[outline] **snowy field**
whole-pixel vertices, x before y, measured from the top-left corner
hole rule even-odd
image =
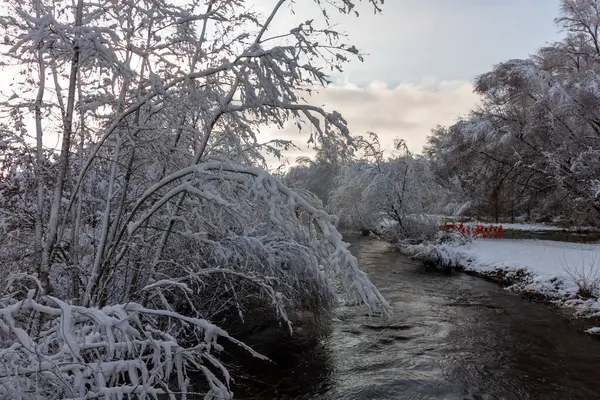
[[[590,227],[564,227],[539,223],[493,223],[477,221],[469,221],[462,224],[466,226],[474,226],[478,225],[498,227],[502,226],[504,230],[508,230],[528,232],[571,231],[596,231],[598,228]],[[438,215],[432,217],[439,220],[442,225],[447,221],[455,221],[454,217],[436,216]],[[452,222],[456,224],[461,222]]]
[[[560,227],[550,225],[540,224],[516,223],[489,224],[483,223],[476,223],[474,224],[491,225],[496,227],[501,225],[504,230],[524,231],[528,232],[545,231],[563,231],[568,229]]]
[[[567,231],[571,232],[578,231],[598,231],[598,228],[586,226],[579,226],[565,227],[539,223],[495,223],[476,221],[463,222],[463,225],[473,227],[478,225],[498,227],[501,225],[504,230],[520,231],[527,232],[547,232],[554,231],[558,232]],[[406,217],[421,218],[434,221],[442,225],[446,223],[456,223],[460,224],[460,217],[437,214],[423,214],[421,215],[410,215]],[[397,222],[383,217],[381,225],[384,226],[390,226],[395,224]]]
[[[416,258],[437,262],[448,266],[461,267],[466,270],[485,274],[501,272],[515,283],[507,289],[522,292],[538,293],[556,301],[559,305],[571,308],[579,315],[600,317],[600,302],[596,299],[582,300],[579,295],[581,286],[588,287],[597,298],[600,294],[600,245],[531,240],[476,240],[465,245],[449,244],[426,244],[407,246],[404,249],[408,254]]]
[[[468,222],[463,225],[476,225],[480,224],[486,226],[492,226],[497,227],[501,225],[503,228],[503,230],[511,230],[516,231],[531,232],[568,231],[572,232],[577,231],[597,231],[598,229],[594,227],[589,227],[585,226],[581,227],[569,227],[569,228],[551,225],[535,223],[498,223],[472,222]]]

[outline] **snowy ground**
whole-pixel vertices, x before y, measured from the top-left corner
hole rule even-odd
[[[559,226],[536,223],[494,223],[475,221],[463,222],[463,225],[468,226],[474,226],[478,225],[498,227],[501,225],[504,230],[522,231],[526,232],[557,231],[596,231],[598,228],[590,227],[572,227],[568,228]],[[440,218],[440,222],[443,224],[445,220]]]
[[[469,223],[474,224],[491,225],[495,227],[501,225],[504,230],[525,231],[529,232],[542,231],[562,231],[567,230],[564,228],[550,225],[540,224],[516,223],[489,224],[483,223]]]
[[[405,246],[404,250],[413,257],[449,266],[457,267],[486,275],[503,275],[513,283],[508,289],[516,291],[540,294],[555,301],[562,306],[572,308],[577,315],[596,317],[600,317],[600,301],[596,299],[582,300],[579,295],[581,286],[587,284],[598,298],[600,294],[600,245],[548,241],[526,240],[503,240],[483,239],[462,245],[454,244],[425,244]],[[600,327],[589,333],[600,333]]]
[[[478,225],[499,227],[498,226],[502,225],[503,229],[507,230],[529,232],[569,231],[598,231],[598,228],[584,226],[580,227],[574,226],[570,228],[558,226],[539,223],[493,223],[477,221],[462,222],[466,226],[474,226]],[[460,217],[449,216],[437,214],[425,214],[423,215],[413,215],[413,217],[422,218],[435,221],[443,226],[446,222],[451,223],[459,223]],[[382,220],[382,226],[389,226],[395,224],[395,222],[384,217]]]
[[[537,232],[562,231],[574,232],[579,231],[597,231],[599,228],[585,226],[579,227],[569,227],[569,228],[551,225],[536,223],[500,223],[472,222],[468,222],[463,225],[470,225],[474,226],[477,225],[492,226],[497,227],[501,225],[503,228],[503,230],[508,230],[528,232]]]

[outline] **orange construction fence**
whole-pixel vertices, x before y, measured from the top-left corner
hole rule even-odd
[[[490,238],[503,238],[503,230],[502,225],[496,226],[491,225],[487,226],[483,225],[465,225],[462,223],[458,224],[448,223],[444,224],[444,231],[449,232],[458,232],[465,237]]]

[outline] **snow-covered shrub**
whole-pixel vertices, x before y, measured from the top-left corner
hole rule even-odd
[[[444,268],[450,268],[460,269],[469,264],[469,260],[464,258],[462,253],[456,249],[468,244],[472,241],[471,237],[465,236],[458,232],[452,231],[438,231],[433,235],[433,239],[414,244],[406,242],[400,244],[402,251],[409,256],[422,261],[426,264]]]
[[[348,303],[365,305],[371,313],[390,311],[389,306],[361,270],[335,226],[336,218],[288,188],[266,171],[269,157],[281,158],[281,152],[293,147],[292,141],[275,138],[264,143],[258,133],[266,126],[309,125],[313,131],[309,141],[348,152],[353,146],[346,120],[339,114],[305,103],[303,94],[331,81],[319,66],[327,64],[340,72],[344,63],[362,54],[332,27],[331,13],[353,14],[356,0],[317,2],[323,16],[291,26],[283,38],[271,28],[283,13],[294,10],[280,2],[261,12],[238,0],[165,2],[151,0],[101,2],[25,0],[9,0],[0,17],[0,30],[13,46],[3,46],[2,72],[13,76],[14,96],[0,100],[1,115],[7,116],[0,125],[0,178],[9,185],[1,189],[0,221],[4,229],[0,240],[2,272],[36,275],[40,282],[29,291],[11,290],[2,293],[5,369],[27,396],[92,398],[107,394],[120,399],[136,391],[175,393],[185,390],[186,382],[178,382],[174,392],[165,385],[171,372],[184,381],[188,367],[203,369],[199,359],[219,370],[219,364],[213,360],[214,334],[227,335],[205,322],[210,318],[222,322],[233,314],[242,319],[247,308],[264,308],[285,323],[290,309],[329,309],[342,294]],[[219,372],[223,384],[204,373],[215,397],[230,397],[225,370]],[[382,0],[368,0],[377,12]]]
[[[475,238],[472,236],[465,235],[460,232],[456,231],[440,231],[438,230],[432,243],[439,244],[447,244],[464,245],[470,243]]]
[[[130,302],[101,308],[73,306],[53,296],[39,295],[42,286],[37,280],[22,276],[14,282],[9,282],[12,286],[0,300],[0,337],[3,344],[0,354],[0,397],[15,399],[50,399],[83,398],[89,399],[154,398],[159,394],[178,393],[184,398],[190,387],[189,371],[195,370],[203,373],[210,388],[206,396],[226,399],[231,398],[229,387],[231,377],[216,356],[222,347],[216,342],[220,337],[235,343],[257,357],[265,358],[229,336],[227,332],[203,319],[188,317],[169,310],[147,308],[138,303]],[[195,339],[185,345],[179,337],[183,329]],[[179,284],[182,293],[188,292],[189,288]]]
[[[162,260],[151,272],[156,276],[140,273],[131,278],[134,289],[149,284],[154,280],[177,278],[193,285],[205,285],[207,271],[214,276],[238,276],[240,282],[247,278],[257,288],[257,276],[295,305],[305,307],[311,303],[318,308],[329,308],[336,297],[332,281],[340,284],[342,294],[352,303],[386,308],[385,301],[360,270],[335,226],[336,218],[314,207],[276,178],[259,168],[243,166],[221,161],[211,161],[188,170],[195,178],[183,186],[190,189],[189,207],[203,212],[191,212],[185,220],[180,220],[173,228],[177,234],[167,246]],[[129,225],[131,238],[144,221],[143,216]],[[183,248],[192,250],[187,254],[180,254]],[[228,188],[216,184],[220,179]]]
[[[600,265],[597,257],[587,261],[587,263],[583,262],[583,255],[582,258],[582,263],[577,266],[571,265],[563,258],[563,269],[569,276],[578,288],[577,296],[583,299],[595,299],[600,297]]]
[[[397,140],[395,145],[397,154],[385,161],[383,157],[383,152],[379,147],[377,136],[371,133],[370,141],[360,138],[368,155],[359,160],[342,164],[337,177],[336,187],[331,192],[329,208],[340,217],[340,223],[345,227],[362,230],[371,230],[393,241],[405,240],[420,241],[431,239],[439,228],[437,220],[426,215],[428,211],[437,207],[436,200],[442,193],[442,188],[434,180],[427,161],[421,157],[411,154],[403,141]]]
[[[215,337],[199,340],[206,330],[229,339],[225,331],[206,321],[207,316],[222,321],[233,314],[243,320],[247,307],[266,306],[270,314],[289,324],[288,310],[326,310],[335,304],[338,294],[343,295],[348,303],[367,306],[371,313],[389,311],[389,306],[363,273],[334,226],[336,218],[314,207],[262,169],[237,165],[222,161],[211,161],[188,169],[196,177],[178,186],[190,193],[189,202],[207,214],[190,212],[187,218],[174,225],[175,239],[167,245],[161,259],[149,268],[144,263],[130,270],[140,258],[140,249],[149,249],[153,243],[137,233],[146,220],[155,223],[147,213],[128,223],[128,237],[122,244],[134,250],[123,254],[121,263],[110,266],[109,272],[97,277],[90,276],[85,283],[94,306],[74,306],[54,296],[36,295],[44,290],[41,283],[27,291],[11,289],[5,292],[2,311],[6,343],[17,343],[18,365],[7,372],[25,392],[43,382],[38,390],[39,398],[52,398],[52,392],[39,392],[60,384],[51,380],[58,374],[54,366],[76,362],[73,358],[94,336],[104,347],[84,352],[81,375],[91,377],[78,387],[80,380],[62,383],[60,396],[72,396],[69,391],[83,389],[87,397],[109,393],[120,394],[145,390],[171,393],[167,377],[171,372],[179,374],[177,391],[187,391],[186,371],[195,368],[202,370],[216,398],[229,398],[228,378],[213,352]],[[32,354],[40,355],[50,370],[40,369],[37,359],[19,354],[33,346]],[[215,378],[208,368],[199,364],[203,360],[218,368],[222,377]],[[168,353],[176,347],[182,359],[171,366]],[[229,190],[212,185],[216,177],[230,185]],[[117,369],[100,376],[93,366]],[[124,350],[115,354],[111,348],[115,339]],[[63,374],[76,376],[80,373],[67,368]],[[51,352],[66,346],[77,350]],[[168,349],[162,350],[161,340],[168,340]],[[157,357],[168,360],[156,367]],[[152,218],[159,218],[161,214],[154,211]],[[57,336],[48,336],[45,332],[55,332]],[[173,188],[163,195],[172,196]],[[98,285],[90,285],[94,277]],[[58,382],[66,378],[59,375]]]
[[[410,257],[421,261],[425,264],[447,269],[454,268],[460,269],[462,266],[462,260],[456,257],[461,255],[455,251],[455,246],[451,244],[442,245],[438,245],[430,243],[421,243],[423,244],[406,245],[402,246],[402,251]]]
[[[394,224],[387,224],[387,226],[382,227],[381,234],[387,240],[396,243],[400,242],[405,243],[412,243],[429,242],[435,240],[440,231],[440,225],[438,220],[433,217],[425,215],[409,215]]]

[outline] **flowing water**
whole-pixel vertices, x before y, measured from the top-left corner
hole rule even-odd
[[[463,274],[448,275],[426,270],[422,264],[408,259],[384,243],[357,236],[347,238],[362,267],[392,305],[395,313],[390,320],[371,319],[355,309],[343,308],[336,311],[329,334],[319,341],[303,341],[300,333],[295,340],[273,340],[268,334],[255,336],[250,343],[273,359],[274,363],[250,362],[244,375],[238,377],[235,398],[242,399],[559,399],[600,399],[600,341],[579,332],[572,321],[547,305],[529,302],[516,295],[505,292],[497,285]]]

